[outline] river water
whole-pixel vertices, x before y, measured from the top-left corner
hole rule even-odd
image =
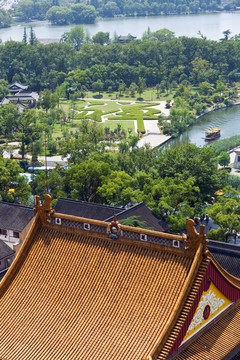
[[[190,37],[199,37],[198,32],[199,31],[210,40],[218,40],[223,36],[222,32],[230,28],[231,35],[239,34],[240,30],[239,26],[240,20],[240,13],[228,13],[222,12],[220,13],[204,14],[179,15],[140,17],[134,17],[126,18],[122,17],[116,18],[111,18],[97,21],[95,24],[83,25],[84,29],[89,31],[91,36],[100,31],[109,32],[112,38],[115,32],[119,35],[126,35],[130,33],[140,39],[142,35],[149,27],[152,32],[162,28],[166,28],[174,32],[176,36],[180,36],[184,35]],[[4,42],[8,40],[13,40],[22,41],[24,28],[26,26],[28,34],[31,26],[33,27],[37,38],[44,38],[59,39],[63,33],[68,31],[75,25],[59,26],[52,25],[45,21],[43,22],[35,22],[24,24],[18,24],[11,27],[10,28],[0,29],[0,38]]]
[[[216,127],[221,129],[221,138],[214,140],[214,142],[224,138],[230,137],[237,134],[240,134],[240,106],[238,105],[232,107],[214,111],[198,119],[196,123],[188,128],[182,135],[175,139],[171,139],[165,146],[177,146],[186,143],[192,143],[198,146],[202,146],[206,144],[206,142],[204,139],[205,131]]]

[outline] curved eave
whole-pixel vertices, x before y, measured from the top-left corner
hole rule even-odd
[[[223,293],[230,299],[231,299],[233,303],[231,307],[225,311],[214,321],[207,326],[207,329],[211,329],[211,327],[223,317],[234,309],[234,301],[236,305],[239,304],[240,298],[240,279],[233,276],[229,273],[220,265],[208,250],[207,256],[207,260],[206,265],[203,272],[201,272],[203,276],[198,278],[197,283],[200,283],[199,290],[194,302],[192,302],[192,308],[185,318],[186,321],[182,329],[178,331],[178,336],[174,346],[171,348],[167,345],[172,343],[173,334],[171,334],[163,349],[166,349],[166,351],[162,351],[157,359],[162,360],[168,358],[168,354],[174,354],[168,359],[175,359],[175,352],[179,347],[188,327],[196,309],[198,301],[199,301],[202,293],[202,288],[204,283],[208,278],[215,283],[215,284],[220,290]],[[193,335],[191,339],[186,342],[183,347],[180,348],[180,353],[184,353],[185,349],[192,344],[196,343],[201,333],[201,329],[200,332]],[[178,322],[180,323],[181,316]],[[184,306],[186,310],[186,303]],[[198,358],[196,357],[194,360]]]
[[[234,287],[239,290],[240,290],[240,279],[236,277],[235,277],[225,270],[218,262],[210,252],[209,253],[209,257],[212,263],[227,282],[228,282]]]
[[[180,295],[171,316],[168,320],[165,327],[160,335],[158,340],[153,350],[145,360],[161,360],[166,358],[173,346],[176,341],[181,330],[183,326],[186,321],[187,317],[198,292],[201,284],[201,280],[205,273],[206,267],[208,265],[208,261],[203,261],[203,245],[201,242],[195,254],[193,262],[187,278],[183,287]]]

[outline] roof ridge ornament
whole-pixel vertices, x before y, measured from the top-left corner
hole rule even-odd
[[[36,204],[34,208],[35,213],[38,213],[40,218],[43,223],[49,223],[51,222],[51,218],[55,211],[51,208],[51,204],[52,198],[49,194],[45,194],[47,195],[44,195],[44,201],[41,205],[40,197],[38,196],[36,196]]]
[[[190,219],[189,218],[186,222],[187,233],[187,237],[184,241],[185,245],[185,249],[196,251],[197,249],[202,242],[203,246],[203,250],[205,254],[206,254],[208,250],[206,245],[208,241],[204,232],[205,228],[205,226],[204,225],[200,225],[200,233],[198,233],[194,225],[194,220]]]
[[[117,220],[115,213],[114,215],[114,220],[110,223],[109,224],[107,229],[107,233],[108,233],[110,238],[114,240],[117,240],[121,235],[122,237],[122,233],[120,224]]]

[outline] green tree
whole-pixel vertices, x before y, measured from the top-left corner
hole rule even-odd
[[[138,86],[137,91],[139,95],[140,98],[142,94],[145,86],[145,82],[143,78],[141,77],[139,77]]]
[[[12,104],[8,104],[6,105],[2,105],[0,108],[0,135],[2,135],[6,138],[10,140],[14,138],[14,132],[16,129],[18,122],[19,115],[18,111],[17,106],[16,106]]]
[[[9,13],[3,9],[0,9],[0,28],[10,27],[9,26],[11,25],[12,19]]]
[[[230,156],[228,152],[221,152],[218,158],[218,163],[225,168],[228,164],[229,166],[230,160]]]
[[[47,113],[49,109],[54,109],[58,102],[57,95],[51,92],[51,90],[45,89],[44,91],[40,92],[39,97],[38,103],[42,108],[46,110],[46,114]]]
[[[17,124],[17,131],[15,135],[16,139],[20,141],[21,145],[20,149],[22,157],[22,160],[25,160],[26,148],[27,146],[31,145],[31,151],[32,149],[32,145],[33,141],[37,139],[41,136],[40,127],[38,126],[37,115],[35,109],[34,109],[29,110],[27,109],[19,116]]]
[[[120,10],[116,3],[117,2],[112,1],[108,1],[100,10],[101,15],[105,16],[106,17],[113,17],[115,15],[120,13]]]
[[[92,83],[92,88],[94,92],[99,92],[99,95],[103,89],[103,82],[102,84],[101,80],[99,80],[97,81]]]
[[[30,187],[27,183],[26,177],[21,176],[22,170],[17,163],[18,162],[8,159],[4,159],[0,157],[0,195],[3,201],[12,202],[16,202],[17,200],[23,203],[23,204],[27,204],[30,194]],[[13,192],[8,190],[13,189]]]
[[[103,178],[108,177],[111,171],[109,165],[101,161],[99,162],[89,159],[89,160],[80,164],[74,165],[68,170],[66,170],[63,181],[65,185],[65,189],[68,194],[74,199],[82,200],[92,202],[99,202],[100,198],[99,199],[98,189],[101,185],[103,181]]]
[[[166,42],[171,40],[175,38],[174,32],[171,31],[165,28],[158,30],[152,34],[153,37],[162,42]]]
[[[21,20],[25,21],[29,21],[34,15],[34,4],[33,0],[20,0],[15,10],[18,15],[19,16]]]
[[[67,33],[64,33],[62,37],[63,41],[67,42],[69,44],[77,51],[79,51],[84,43],[85,35],[83,27],[79,25],[78,25],[73,28]]]
[[[209,209],[208,214],[213,218],[214,223],[218,224],[223,231],[221,232],[222,236],[222,240],[228,241],[228,236],[234,236],[236,239],[236,235],[240,230],[240,205],[239,192],[233,189],[225,188],[226,196],[222,196],[218,198],[215,204]]]
[[[53,24],[60,25],[64,25],[72,22],[72,13],[71,9],[66,6],[53,6],[47,11],[46,16],[47,20],[48,20]]]
[[[101,202],[106,203],[110,205],[118,205],[125,206],[128,204],[132,205],[142,200],[142,193],[137,189],[135,189],[135,183],[134,178],[127,174],[123,171],[112,171],[110,175],[104,177],[102,183],[97,192],[101,199]]]
[[[194,178],[189,177],[187,180],[183,180],[177,173],[174,178],[167,177],[163,179],[159,178],[155,180],[151,183],[144,187],[144,191],[146,198],[147,203],[155,214],[166,219],[170,223],[173,225],[173,230],[176,231],[184,228],[185,226],[186,217],[193,217],[195,209],[195,205],[198,201],[199,189]]]
[[[8,90],[8,84],[6,80],[2,79],[0,79],[0,100],[1,100],[7,95],[9,91]]]
[[[103,32],[99,31],[101,32],[96,33],[92,38],[93,43],[97,43],[101,45],[108,45],[110,43],[110,39],[109,32]]]
[[[29,44],[32,45],[32,46],[37,44],[37,40],[36,36],[32,27],[31,26],[30,33]]]
[[[228,41],[229,39],[229,37],[231,33],[231,32],[228,28],[228,30],[223,31],[224,38],[221,38],[220,41],[225,42],[223,41]]]
[[[121,219],[121,225],[123,225],[135,227],[141,228],[148,229],[146,221],[142,220],[139,219],[139,216],[131,216],[125,219]]]
[[[94,23],[97,15],[97,12],[93,6],[88,5],[81,3],[77,4],[75,4],[71,6],[72,16],[72,22],[76,24],[87,23]]]
[[[224,172],[218,172],[217,160],[215,154],[214,149],[207,147],[200,148],[192,144],[186,144],[175,148],[167,149],[159,154],[157,161],[158,165],[157,166],[160,177],[173,177],[177,174],[181,174],[182,179],[187,179],[191,177],[196,179],[195,185],[201,190],[198,194],[199,200],[200,202],[205,201],[209,201],[210,197],[220,188],[224,185],[225,177]]]
[[[205,82],[200,83],[199,86],[201,93],[206,96],[210,93],[212,88],[211,84],[205,81]]]
[[[104,132],[103,128],[87,120],[82,120],[79,126],[79,130],[73,135],[65,134],[65,138],[61,141],[60,145],[61,149],[61,155],[69,157],[69,163],[77,164],[88,159],[92,153],[97,152],[102,152],[104,148],[104,143],[100,142],[104,139]]]
[[[135,97],[135,92],[137,91],[138,87],[136,84],[137,83],[131,83],[129,89],[131,97]]]
[[[26,27],[24,27],[23,40],[21,41],[27,44],[27,36]]]

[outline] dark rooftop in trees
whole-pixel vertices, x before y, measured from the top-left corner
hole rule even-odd
[[[224,269],[234,276],[240,278],[240,246],[211,240],[208,244],[208,247],[214,257]]]
[[[28,89],[28,85],[24,85],[17,82],[14,83],[9,86],[9,92],[14,93],[21,91],[24,91]]]
[[[135,216],[141,221],[145,221],[147,227],[151,229],[156,231],[163,232],[170,231],[171,227],[171,226],[162,219],[159,218],[151,212],[151,210],[146,206],[144,202],[143,202],[128,209],[125,209],[120,213],[117,216],[118,222],[122,219],[126,219],[130,217]],[[110,217],[112,218],[104,219],[107,221],[112,221],[114,217]]]
[[[56,212],[75,216],[89,218],[99,220],[103,220],[103,221],[108,218],[123,211],[123,209],[118,207],[115,207],[82,201],[73,200],[69,199],[59,198],[54,208]]]
[[[1,260],[5,258],[7,258],[15,254],[15,250],[11,249],[4,241],[0,240],[0,260]]]
[[[21,232],[26,226],[29,222],[34,216],[34,210],[31,208],[20,205],[12,204],[10,203],[0,202],[0,229],[5,229],[12,230],[17,232]]]
[[[125,219],[133,216],[137,216],[139,221],[146,221],[146,227],[150,228],[157,231],[170,231],[170,226],[166,222],[160,219],[151,212],[151,211],[143,202],[127,209],[105,205],[98,204],[81,201],[59,198],[54,208],[56,212],[75,216],[88,218],[110,222],[113,220],[114,215],[117,215],[117,220]]]

